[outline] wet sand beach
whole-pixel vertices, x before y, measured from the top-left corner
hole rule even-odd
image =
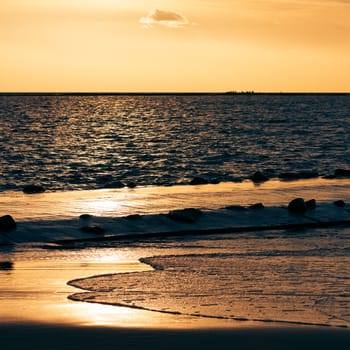
[[[28,217],[19,215],[24,208],[31,208],[31,215],[38,223],[40,217],[52,223],[56,230],[39,232],[46,242],[23,242],[1,248],[0,293],[0,349],[76,349],[135,349],[194,348],[211,349],[217,347],[257,349],[348,349],[350,345],[350,333],[348,327],[348,275],[350,238],[349,229],[341,226],[325,228],[234,233],[225,235],[213,234],[197,237],[189,235],[180,237],[125,239],[114,241],[86,242],[73,246],[62,247],[48,244],[59,230],[65,230],[58,219],[75,217],[93,209],[83,204],[95,202],[99,204],[92,214],[107,218],[116,213],[109,211],[111,202],[119,203],[122,215],[138,213],[138,209],[149,214],[159,211],[159,197],[163,212],[184,207],[203,197],[202,208],[214,211],[228,204],[252,204],[263,199],[267,205],[286,205],[286,199],[303,196],[308,199],[314,196],[321,204],[318,213],[323,215],[322,205],[337,199],[349,200],[348,180],[334,182],[317,180],[302,182],[274,182],[243,188],[241,184],[206,185],[201,187],[145,188],[130,190],[72,193],[51,193],[30,197],[18,194],[6,195],[2,207],[11,211],[11,200],[20,226],[28,225]],[[197,290],[191,286],[202,273],[200,265],[208,276],[204,278],[207,282]],[[73,280],[82,280],[90,291],[75,288],[67,283]],[[286,319],[277,318],[278,302],[283,299]],[[88,276],[115,276],[100,285]],[[236,294],[225,298],[228,276]],[[226,302],[231,299],[237,301],[232,318]],[[89,293],[86,303],[67,299],[80,294],[84,297]],[[214,293],[216,308],[206,301],[212,297],[213,286],[222,288]],[[247,300],[258,308],[249,310],[243,308]],[[117,301],[119,284],[123,290],[123,301]],[[156,282],[158,277],[167,279],[168,287]],[[80,206],[72,213],[66,209],[78,202]],[[273,296],[268,288],[279,290],[280,296]],[[119,282],[111,287],[108,283],[115,278]],[[308,308],[309,302],[315,302],[316,309]],[[178,290],[171,290],[170,283],[178,286]],[[168,290],[177,293],[174,300]],[[277,285],[281,279],[284,284],[283,288]],[[103,295],[115,289],[115,294]],[[162,301],[169,310],[163,310]],[[186,311],[193,306],[193,313]]]

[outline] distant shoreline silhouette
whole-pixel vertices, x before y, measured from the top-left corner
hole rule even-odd
[[[266,92],[244,91],[227,91],[225,92],[0,92],[0,96],[214,96],[237,95],[284,95],[288,96],[293,95],[340,95],[338,96],[346,95],[350,95],[350,92]]]

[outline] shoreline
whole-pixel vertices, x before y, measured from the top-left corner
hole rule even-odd
[[[34,345],[38,337],[51,341],[45,334],[50,334],[60,342],[58,334],[68,331],[72,333],[67,345],[60,343],[59,349],[72,343],[77,348],[77,338],[81,337],[79,343],[87,341],[82,334],[90,332],[94,333],[92,342],[108,343],[109,347],[118,342],[122,348],[141,348],[145,338],[154,349],[163,348],[169,337],[181,338],[184,342],[176,343],[179,348],[201,343],[206,334],[210,333],[209,342],[219,341],[220,345],[230,342],[255,348],[265,339],[269,339],[274,343],[266,348],[281,348],[281,345],[297,339],[297,347],[301,348],[305,345],[329,348],[333,344],[338,348],[350,346],[350,333],[348,329],[297,325],[285,325],[259,322],[227,320],[201,320],[197,317],[164,315],[153,312],[96,304],[72,302],[64,299],[74,292],[74,288],[64,285],[68,281],[86,276],[147,270],[141,263],[135,263],[140,257],[155,256],[158,250],[165,249],[167,254],[171,254],[172,249],[151,245],[147,247],[128,245],[106,249],[97,246],[90,250],[94,257],[89,256],[89,250],[51,249],[42,249],[42,246],[28,244],[29,249],[40,250],[36,259],[31,261],[24,255],[28,253],[25,245],[12,248],[3,256],[9,256],[14,263],[13,269],[8,271],[0,271],[5,295],[1,296],[8,309],[1,308],[4,317],[0,324],[0,341],[10,349],[23,348],[26,343]],[[265,197],[265,203],[287,203],[287,199],[302,195],[309,199],[311,195],[322,202],[315,212],[323,215],[328,212],[326,201],[330,198],[349,200],[349,180],[332,182],[332,187],[326,179],[290,182],[269,181],[258,186],[251,183],[242,185],[230,184],[169,187],[161,188],[157,187],[121,190],[111,190],[58,193],[51,193],[29,196],[23,194],[7,197],[8,202],[3,203],[3,207],[14,208],[19,212],[29,208],[39,224],[32,227],[32,232],[39,235],[47,229],[40,218],[45,214],[60,216],[73,208],[76,225],[81,223],[77,217],[95,206],[100,206],[100,213],[110,210],[111,204],[114,209],[110,213],[115,213],[114,203],[118,203],[119,215],[124,204],[126,213],[131,215],[140,210],[151,212],[158,208],[166,211],[197,202],[202,198],[206,208],[226,204],[249,204]],[[20,309],[17,316],[11,318],[11,312],[18,304],[18,297],[22,299],[25,294],[28,299],[23,301],[22,307],[37,315],[37,319],[20,318]],[[59,309],[69,314],[73,309],[78,313],[68,322],[62,325],[62,319],[47,318],[44,313],[39,315],[41,311],[49,311],[52,318]],[[38,281],[41,275],[46,278],[38,295],[54,298],[43,302],[36,297],[37,285],[32,281]],[[57,232],[70,230],[65,221],[63,225],[56,227]],[[20,289],[15,293],[11,292],[11,282]],[[21,332],[27,333],[22,340],[16,338]],[[286,208],[280,208],[277,217],[283,212],[287,212]],[[207,217],[213,222],[212,208]],[[13,300],[11,304],[7,298],[7,291]],[[348,215],[348,202],[344,211]],[[43,264],[37,263],[45,256]],[[128,342],[134,336],[134,344]],[[97,347],[88,342],[91,349]],[[53,221],[52,228],[59,222]],[[75,235],[78,226],[74,226]],[[25,281],[30,285],[21,285]],[[240,211],[239,218],[244,215]],[[255,220],[259,217],[254,213]],[[0,256],[5,252],[1,249]],[[221,195],[227,193],[227,198]],[[264,208],[268,213],[270,208]],[[106,220],[102,217],[97,219]]]
[[[260,183],[250,181],[238,182],[223,182],[216,184],[161,186],[141,186],[134,188],[81,190],[44,192],[36,194],[25,194],[20,191],[8,191],[0,192],[0,213],[9,214],[19,221],[67,219],[75,218],[82,214],[89,214],[102,217],[117,217],[133,214],[147,215],[164,213],[170,210],[181,209],[188,207],[193,207],[211,210],[219,209],[225,206],[234,204],[239,205],[249,205],[260,202],[267,206],[284,205],[296,197],[314,198],[319,201],[323,202],[341,199],[345,201],[350,201],[349,189],[350,185],[350,179],[332,179],[312,179],[289,181],[275,179]]]
[[[8,184],[0,186],[0,193],[23,193],[31,195],[46,193],[54,193],[80,191],[114,190],[127,189],[165,187],[173,187],[182,186],[197,187],[203,185],[241,184],[251,183],[255,186],[260,186],[270,182],[290,183],[308,181],[341,181],[346,180],[350,181],[350,170],[339,168],[332,171],[321,174],[317,171],[306,171],[282,172],[278,174],[273,171],[266,170],[265,172],[257,171],[252,174],[244,176],[234,176],[221,178],[202,176],[185,177],[182,181],[168,182],[144,182],[138,183],[137,180],[132,181],[122,180],[112,180],[107,178],[99,184],[89,184],[82,183],[76,184],[72,187],[62,188],[53,188],[40,185],[42,184],[30,183],[12,186]]]

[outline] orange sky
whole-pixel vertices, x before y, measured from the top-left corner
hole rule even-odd
[[[107,92],[192,91],[225,91],[232,90],[277,91],[350,92],[350,0],[195,0],[10,0],[0,0],[0,91],[103,91]]]

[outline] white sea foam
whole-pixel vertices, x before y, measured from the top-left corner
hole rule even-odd
[[[318,229],[308,233],[297,234],[279,232],[273,236],[270,231],[264,235],[253,234],[206,237],[180,243],[174,240],[167,245],[168,249],[178,246],[178,254],[158,256],[140,259],[145,263],[153,267],[154,271],[99,276],[75,280],[69,284],[90,291],[71,295],[72,300],[123,306],[140,309],[176,314],[237,320],[243,320],[345,327],[350,327],[350,278],[350,229],[329,230]],[[191,254],[185,254],[186,248]]]

